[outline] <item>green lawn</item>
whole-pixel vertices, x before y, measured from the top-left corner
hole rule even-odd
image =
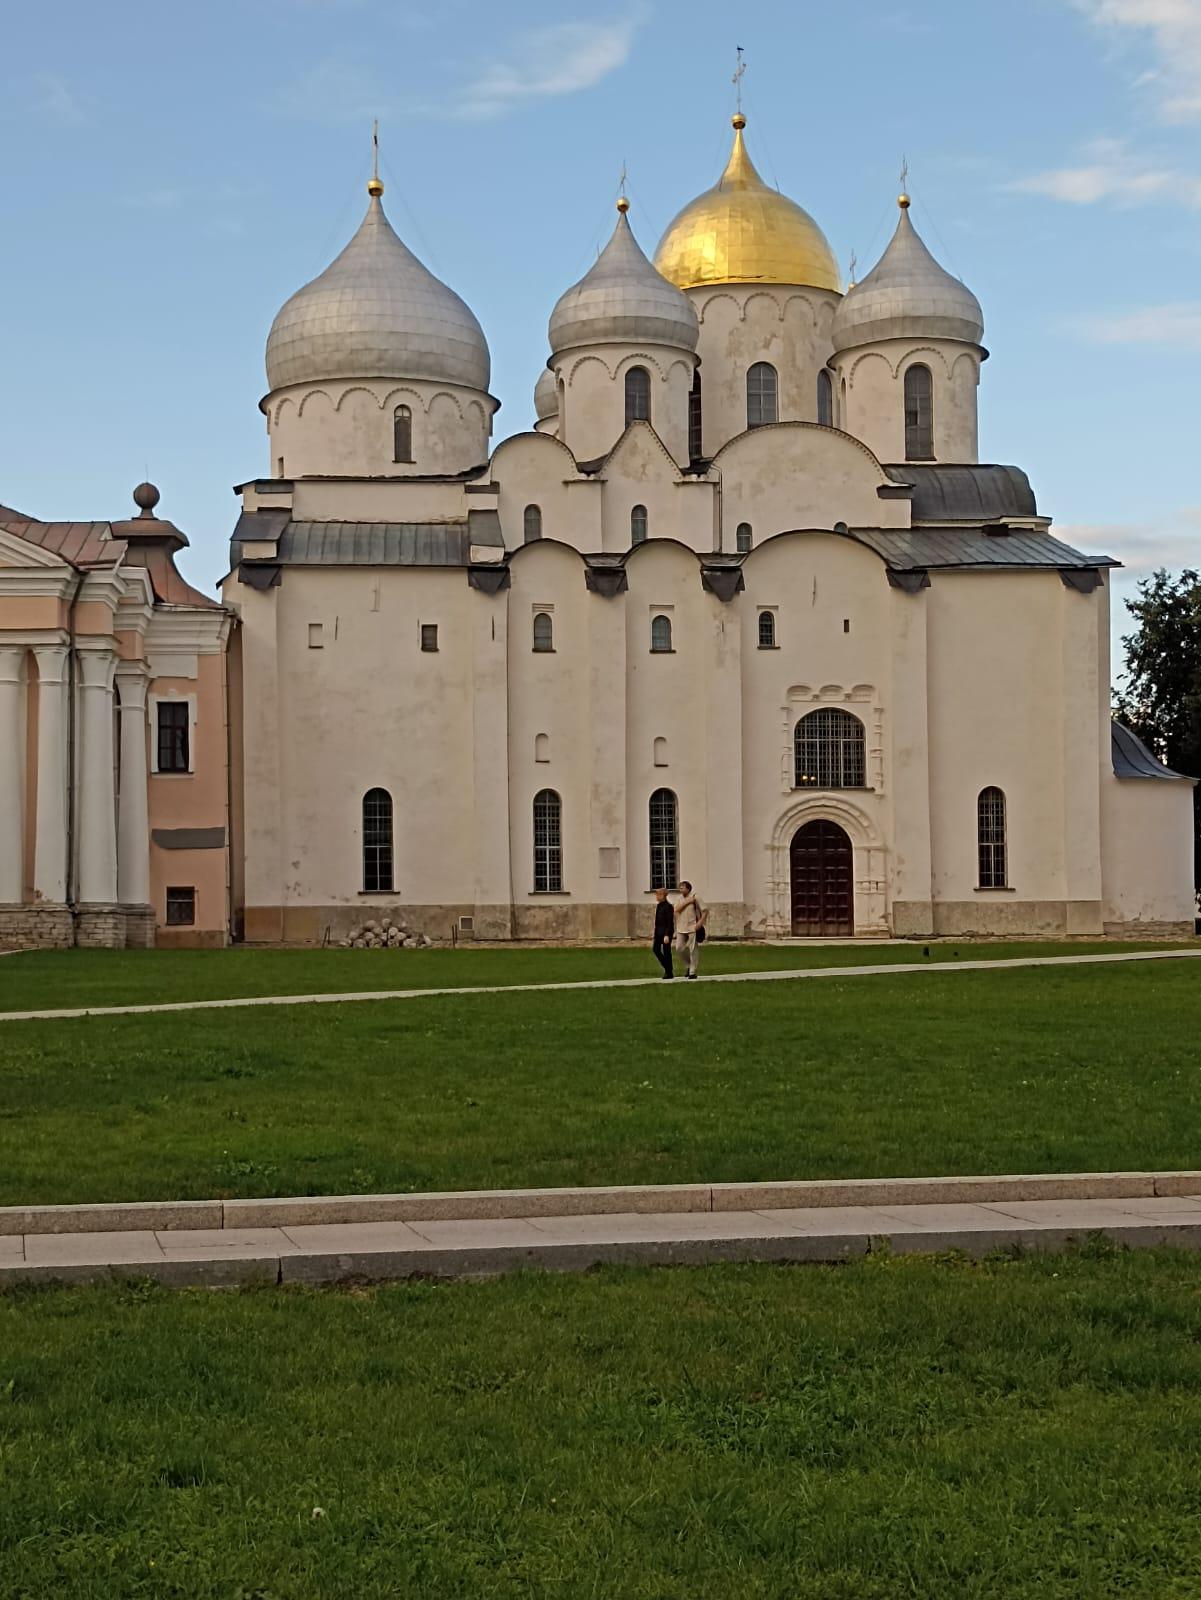
[[[511,1277],[469,1285],[407,1284],[365,1292],[169,1292],[138,1285],[0,1295],[0,1591],[7,1600],[268,1600],[565,1600],[1081,1600],[1094,1595],[1189,1600],[1201,1592],[1201,1270],[1195,1256],[1086,1254],[984,1264],[879,1258],[842,1268],[739,1267]]]
[[[358,992],[404,988],[585,981],[590,979],[658,976],[658,969],[649,950],[628,947],[516,949],[467,946],[458,950],[401,951],[349,950],[92,951],[34,952],[0,957],[0,1011],[289,994]],[[703,969],[711,973],[850,965],[923,962],[1171,948],[1201,949],[1201,939],[1181,944],[1122,942],[943,942],[884,945],[773,946],[714,943],[704,952]]]
[[[528,993],[2,1024],[0,1028],[0,1204],[522,1186],[1201,1166],[1201,962],[1165,962],[733,985],[656,984],[631,990]]]

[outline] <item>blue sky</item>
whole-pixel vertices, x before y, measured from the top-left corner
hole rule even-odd
[[[209,0],[199,5],[128,0],[60,0],[52,6],[7,7],[0,72],[0,500],[45,518],[124,516],[131,486],[148,473],[163,489],[162,507],[191,537],[187,574],[207,586],[220,577],[236,506],[230,485],[266,470],[262,345],[277,306],[340,250],[363,213],[372,116],[379,116],[389,215],[406,241],[473,306],[491,342],[499,437],[529,426],[550,307],[609,235],[620,167],[628,165],[633,224],[649,254],[675,209],[715,179],[727,153],[734,45],[745,47],[749,147],[762,172],[818,217],[844,266],[855,249],[863,272],[888,240],[901,155],[909,157],[915,221],[935,253],[979,294],[992,353],[981,387],[982,457],[1023,465],[1064,537],[1127,560],[1131,573],[1201,561],[1195,369],[1201,349],[1201,0],[754,0],[738,9],[716,0],[563,0],[555,7],[514,0]]]

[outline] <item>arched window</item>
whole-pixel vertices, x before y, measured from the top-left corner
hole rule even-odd
[[[760,611],[758,618],[758,649],[776,649],[776,637],[775,614],[771,611]]]
[[[657,767],[666,767],[668,763],[667,739],[662,736],[656,736],[653,741],[653,765]]]
[[[910,366],[905,373],[904,384],[905,440],[906,458],[912,460],[934,459],[932,400],[932,376],[929,367],[919,363]]]
[[[549,735],[545,733],[539,733],[535,736],[534,753],[534,759],[536,763],[548,763],[550,759],[550,744]]]
[[[776,369],[768,362],[756,362],[747,371],[747,424],[748,428],[774,423],[778,420],[778,382]]]
[[[638,544],[645,541],[648,536],[648,520],[646,507],[640,504],[633,507],[631,513],[631,544]]]
[[[543,610],[535,614],[533,621],[533,651],[538,652],[553,652],[553,624],[551,615]]]
[[[701,459],[703,452],[701,373],[698,366],[694,371],[689,397],[688,418],[688,443],[690,460]]]
[[[664,887],[674,889],[678,882],[679,863],[678,807],[676,794],[667,789],[658,789],[651,795],[649,803],[649,827],[651,888]]]
[[[662,614],[652,617],[651,632],[651,651],[655,653],[669,653],[673,650],[672,639],[672,627],[670,618]]]
[[[978,796],[978,845],[979,887],[987,889],[1006,888],[1007,883],[1006,804],[1004,793],[998,787],[990,786],[983,789]]]
[[[624,382],[625,388],[625,420],[627,424],[636,420],[650,420],[651,412],[651,390],[649,374],[645,368],[636,366],[626,370]]]
[[[412,463],[412,417],[410,408],[406,405],[398,405],[394,411],[394,461],[400,463]]]
[[[531,504],[525,507],[523,518],[523,530],[524,542],[528,543],[542,538],[542,515],[539,505]]]
[[[823,368],[818,374],[817,383],[817,420],[819,425],[830,427],[834,426],[833,405],[833,387],[829,372]]]
[[[748,522],[739,523],[736,530],[736,552],[744,554],[751,551],[753,543],[753,536],[752,527]]]
[[[373,788],[364,795],[362,805],[363,847],[363,890],[368,893],[393,891],[393,810],[391,797],[387,789]]]
[[[837,708],[822,708],[808,714],[797,723],[794,736],[796,786],[830,788],[863,787],[866,781],[865,732],[863,724],[853,714]]]
[[[546,788],[535,795],[533,806],[534,878],[534,891],[539,892],[562,892],[561,800],[557,792]]]

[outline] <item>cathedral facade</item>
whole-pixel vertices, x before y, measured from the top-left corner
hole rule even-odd
[[[534,392],[535,426],[494,447],[489,348],[471,309],[417,260],[388,224],[376,178],[362,225],[336,261],[280,309],[267,342],[269,474],[243,484],[228,573],[208,627],[225,658],[226,808],[206,821],[226,879],[203,935],[270,942],[341,939],[366,920],[394,914],[437,938],[618,939],[647,931],[654,886],[689,878],[709,907],[713,935],[1070,935],[1193,931],[1191,781],[1167,770],[1110,717],[1109,558],[1058,541],[1020,469],[979,462],[976,395],[986,354],[980,304],[924,247],[902,195],[896,232],[876,268],[845,292],[829,245],[811,216],[759,179],[738,116],[726,171],[672,221],[651,262],[637,244],[623,199],[608,246],[550,314],[548,362]]]

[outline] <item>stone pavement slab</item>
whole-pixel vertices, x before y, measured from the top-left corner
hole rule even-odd
[[[33,1234],[25,1236],[25,1260],[27,1264],[37,1266],[97,1263],[131,1265],[158,1262],[163,1259],[163,1250],[155,1234],[149,1231],[108,1231],[99,1233],[83,1233]]]
[[[301,1248],[289,1238],[283,1229],[206,1229],[187,1232],[166,1232],[157,1238],[165,1259],[181,1261],[203,1259],[263,1258],[295,1253]]]

